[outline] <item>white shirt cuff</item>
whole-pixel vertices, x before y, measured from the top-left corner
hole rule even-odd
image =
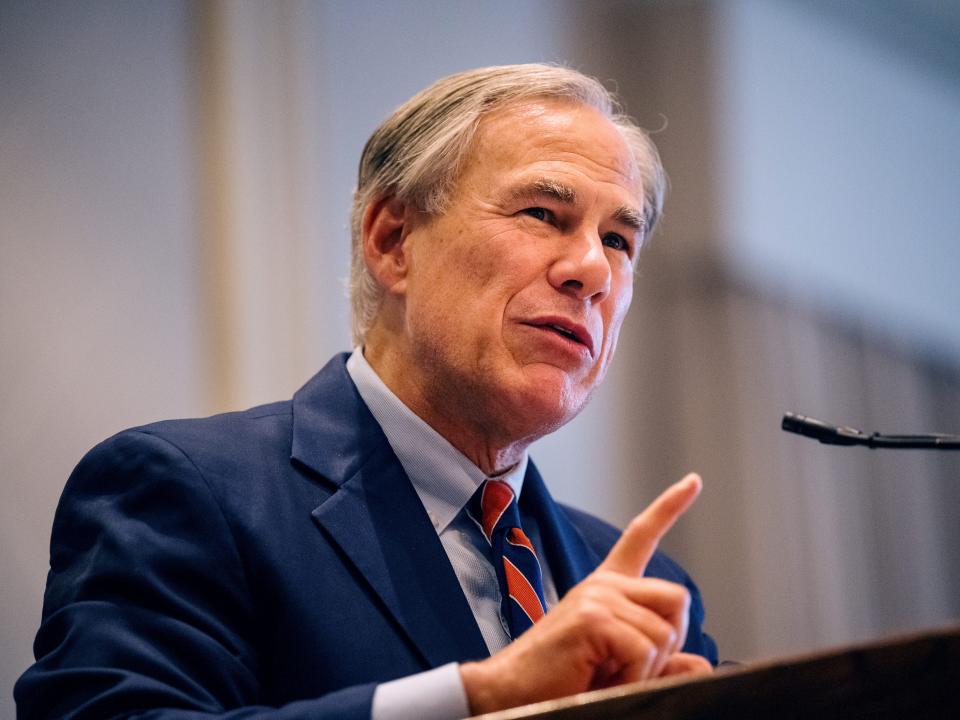
[[[388,682],[379,684],[375,690],[372,703],[371,720],[459,720],[470,716],[468,703],[457,663],[450,663],[434,669]]]

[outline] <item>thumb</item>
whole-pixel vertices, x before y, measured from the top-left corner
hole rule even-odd
[[[633,576],[642,575],[660,540],[676,521],[690,506],[699,494],[702,487],[702,480],[698,475],[691,473],[669,487],[648,506],[644,511],[633,519],[609,553],[599,568]]]
[[[685,674],[700,675],[712,674],[713,670],[713,666],[704,658],[698,655],[680,652],[672,655],[667,661],[660,675],[662,677]]]

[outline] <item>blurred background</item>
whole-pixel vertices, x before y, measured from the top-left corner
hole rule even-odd
[[[12,683],[31,661],[31,641],[39,621],[51,518],[66,476],[89,446],[125,427],[167,417],[206,414],[288,397],[335,352],[350,348],[343,283],[348,263],[347,217],[356,163],[366,137],[394,106],[442,75],[480,65],[536,61],[567,63],[620,90],[629,112],[654,133],[673,183],[664,223],[640,265],[634,303],[611,376],[587,412],[532,451],[556,496],[622,525],[669,482],[694,469],[704,474],[705,493],[665,543],[699,582],[722,657],[747,661],[947,624],[960,618],[960,455],[831,448],[779,432],[780,415],[788,409],[841,424],[889,432],[960,431],[960,5],[935,0],[497,1],[39,2],[0,0],[0,644],[0,717],[13,717]]]

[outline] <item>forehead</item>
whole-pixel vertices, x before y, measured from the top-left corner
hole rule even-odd
[[[639,201],[642,196],[640,174],[633,152],[616,126],[604,115],[592,107],[571,101],[552,99],[535,99],[508,105],[491,112],[482,118],[467,158],[461,180],[488,182],[495,179],[503,181],[529,173],[544,172],[583,176],[591,180],[615,185]]]

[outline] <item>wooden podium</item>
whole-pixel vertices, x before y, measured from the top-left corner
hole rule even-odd
[[[947,629],[761,663],[720,668],[714,675],[686,680],[675,678],[596,691],[482,716],[483,720],[698,720],[732,718],[758,718],[830,720],[837,718],[960,719],[960,626]]]

